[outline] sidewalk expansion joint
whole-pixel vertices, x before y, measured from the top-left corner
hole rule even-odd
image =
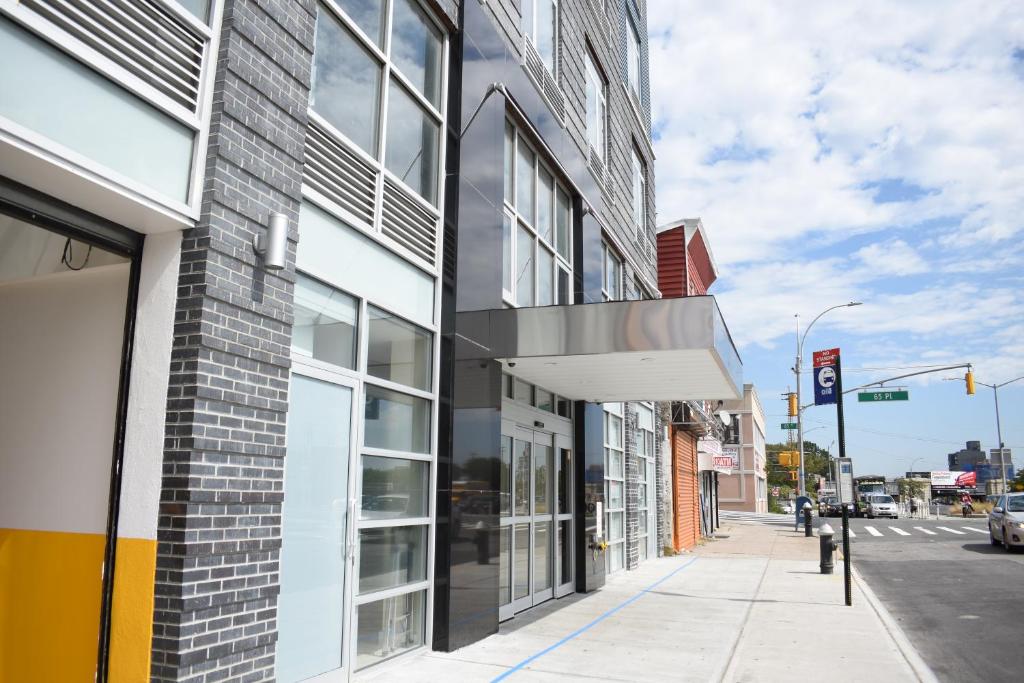
[[[694,557],[628,599],[597,617],[585,625],[574,631],[548,647],[523,660],[493,679],[490,683],[499,683],[521,669],[579,636],[598,624],[636,601],[694,563],[698,558]]]

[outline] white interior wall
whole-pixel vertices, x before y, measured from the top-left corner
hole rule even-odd
[[[105,532],[127,293],[129,284],[129,264],[117,264],[73,272],[69,271],[0,285],[0,472],[0,527],[90,533]]]

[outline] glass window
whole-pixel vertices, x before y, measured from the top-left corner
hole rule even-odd
[[[554,255],[549,250],[542,246],[538,246],[538,261],[537,306],[553,305],[555,301],[554,280]]]
[[[571,228],[570,219],[570,205],[568,196],[560,187],[557,191],[556,208],[556,247],[560,256],[567,261],[571,261],[570,248],[570,232]]]
[[[514,379],[514,398],[515,400],[524,402],[532,405],[533,401],[533,385],[518,379]]]
[[[599,72],[589,51],[585,54],[586,86],[586,113],[587,137],[590,147],[600,160],[604,161],[606,146],[605,129],[607,100],[606,87],[604,79]]]
[[[620,570],[624,567],[624,543],[616,543],[618,544],[611,545],[608,550],[609,572]]]
[[[540,237],[550,244],[554,245],[553,224],[553,195],[554,179],[547,170],[542,167],[539,170],[539,177],[540,181],[538,199],[537,231]]]
[[[514,515],[530,515],[530,487],[531,465],[531,442],[515,440],[514,461]]]
[[[630,18],[627,22],[627,82],[636,97],[639,98],[640,94],[640,86],[639,82],[640,74],[640,42],[638,34]]]
[[[503,264],[502,269],[503,289],[508,292],[512,292],[512,220],[506,213],[503,218],[502,244]]]
[[[567,305],[571,303],[569,299],[570,290],[569,281],[569,274],[567,270],[560,266],[557,269],[557,294],[556,303],[559,305]]]
[[[503,606],[511,602],[511,537],[512,528],[507,526],[500,528],[499,533],[499,606]]]
[[[530,524],[517,524],[514,528],[514,598],[518,599],[528,596],[530,592],[529,582],[530,558],[531,554],[528,550],[530,546]]]
[[[557,50],[557,0],[523,0],[521,7],[524,34],[528,36],[540,55],[543,62],[551,73],[555,73],[555,62]]]
[[[432,336],[430,332],[370,305],[368,309],[367,372],[372,376],[424,390],[429,390],[431,385],[432,347]]]
[[[425,580],[426,568],[427,527],[422,525],[415,526],[360,529],[359,534],[359,593],[363,594]]]
[[[607,431],[606,438],[607,444],[611,446],[621,448],[623,444],[622,429],[622,421],[620,417],[610,414],[606,414]]]
[[[335,289],[303,275],[299,274],[296,281],[294,311],[295,320],[293,328],[292,345],[293,352],[350,369],[355,367],[358,304],[356,299]]]
[[[316,31],[315,59],[310,106],[342,133],[371,156],[377,157],[380,88],[383,68],[326,7],[320,5]]]
[[[606,244],[603,245],[604,263],[604,274],[605,278],[604,287],[604,295],[609,300],[622,300],[622,274],[621,276],[622,265],[621,261],[612,249]]]
[[[380,45],[383,31],[383,24],[384,0],[334,0],[344,10],[346,14],[375,44]]]
[[[535,183],[534,172],[535,156],[525,143],[521,136],[517,145],[517,175],[516,179],[517,193],[516,207],[520,215],[528,222],[534,225],[535,215],[534,211],[535,197]]]
[[[532,235],[524,226],[520,225],[517,230],[516,287],[516,305],[521,306],[534,306],[534,239]]]
[[[511,512],[512,478],[511,459],[512,461],[512,446],[513,440],[511,436],[502,436],[501,441],[500,483],[499,504],[499,514],[502,516],[509,516]]]
[[[208,22],[209,0],[178,0],[176,1],[205,23]]]
[[[385,660],[422,645],[424,640],[425,606],[425,591],[415,592],[360,605],[357,612],[356,668],[362,668]]]
[[[557,487],[557,514],[569,514],[572,510],[572,502],[570,497],[571,489],[571,482],[573,477],[571,451],[571,449],[559,448],[560,457]]]
[[[608,462],[608,470],[606,476],[611,477],[620,478],[624,477],[623,458],[622,451],[613,449],[606,449],[606,451]]]
[[[644,163],[634,148],[632,155],[632,189],[633,219],[638,235],[646,235],[647,222],[646,201],[646,171]]]
[[[554,407],[553,394],[550,392],[537,387],[535,390],[536,400],[536,408],[549,412],[554,412]]]
[[[534,486],[535,507],[534,514],[547,514],[551,512],[552,488],[552,480],[551,475],[554,466],[553,459],[553,448],[549,445],[538,444],[535,457]]]
[[[394,63],[428,101],[436,107],[440,108],[442,36],[433,23],[413,0],[395,0],[393,11],[392,26],[391,56]]]
[[[387,142],[384,166],[431,204],[437,204],[437,171],[439,126],[401,86],[393,81],[389,88]]]
[[[559,397],[557,401],[557,415],[568,418],[571,417],[571,401],[563,397]]]
[[[32,33],[4,18],[0,22],[0,115],[20,124],[172,199],[187,202],[193,150],[194,131]]]
[[[613,512],[609,513],[608,536],[608,540],[615,540],[622,539],[624,534],[623,512]]]
[[[362,464],[361,519],[384,519],[426,517],[429,513],[429,463],[425,462],[397,458],[363,455]]]
[[[297,267],[357,296],[370,297],[380,304],[410,320],[424,324],[432,324],[434,316],[434,278],[361,232],[310,203],[304,202],[300,208],[299,229],[302,236],[297,253]]]
[[[515,203],[513,192],[513,184],[515,160],[514,143],[515,136],[514,129],[511,123],[506,121],[504,144],[504,199],[511,204]]]
[[[406,452],[426,453],[430,452],[430,400],[415,397],[367,384],[366,389],[364,431],[364,442],[366,446]]]
[[[534,589],[537,592],[550,588],[552,584],[551,573],[554,567],[551,555],[552,537],[552,521],[535,523],[534,536],[534,558],[535,566]]]
[[[608,481],[609,493],[608,508],[623,508],[623,501],[622,492],[623,486],[621,482],[617,481]]]

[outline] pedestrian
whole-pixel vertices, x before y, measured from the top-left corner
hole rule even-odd
[[[917,504],[917,500],[912,498],[910,502],[910,508],[911,514],[912,516],[916,516],[918,507]]]
[[[969,514],[973,513],[973,509],[972,500],[970,494],[964,493],[961,497],[961,507],[962,515],[965,519]]]

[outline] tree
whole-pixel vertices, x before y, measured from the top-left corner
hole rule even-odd
[[[899,489],[901,500],[921,499],[924,494],[926,485],[924,481],[913,479],[899,478],[897,482]]]
[[[1024,469],[1021,469],[1013,480],[1007,483],[1008,490],[1016,491],[1024,491]]]

